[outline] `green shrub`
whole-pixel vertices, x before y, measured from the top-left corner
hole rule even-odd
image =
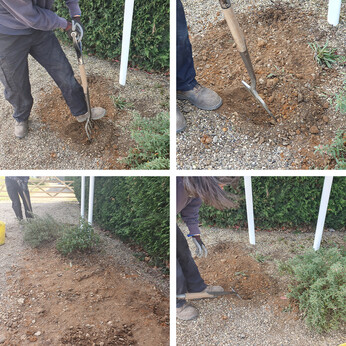
[[[169,10],[170,4],[168,0],[142,0],[144,1],[135,2],[130,45],[129,63],[150,70],[169,69]],[[81,8],[82,14],[81,20],[85,29],[85,33],[83,39],[83,45],[89,53],[95,54],[104,58],[115,59],[119,59],[121,54],[121,49],[124,9],[125,1],[103,0],[84,0],[79,2]],[[65,18],[70,18],[64,0],[57,0],[55,6],[58,14]],[[67,34],[58,32],[59,37],[67,40]]]
[[[332,68],[332,64],[336,63],[339,59],[339,57],[337,53],[335,48],[328,47],[328,39],[323,47],[321,47],[317,42],[311,43],[309,43],[310,48],[314,51],[314,58],[317,62],[318,64],[327,66],[328,68]]]
[[[317,222],[324,177],[252,177],[252,183],[255,224],[256,228],[261,229],[272,228],[277,229],[282,226],[289,227],[315,227]],[[236,225],[246,226],[247,221],[245,195],[243,180],[241,181],[238,193],[241,197],[238,208],[233,210],[220,211],[208,206],[203,205],[200,211],[200,219],[204,224],[222,227],[228,227]],[[331,227],[335,229],[344,229],[346,222],[346,181],[345,177],[334,177],[332,189],[329,202],[325,225],[327,227]]]
[[[35,248],[54,241],[58,238],[61,233],[63,229],[63,225],[52,218],[50,215],[46,214],[45,216],[41,217],[36,215],[32,218],[26,220],[21,221],[22,229],[24,233],[24,241],[31,246]]]
[[[146,118],[136,115],[131,126],[131,137],[136,143],[134,148],[130,150],[127,157],[121,161],[130,167],[137,169],[169,169],[169,143],[170,139],[169,126],[170,121],[169,117],[169,113],[163,112],[152,118]]]
[[[100,242],[100,238],[98,234],[96,234],[92,226],[86,221],[81,219],[79,225],[71,227],[66,227],[63,231],[61,235],[58,239],[56,245],[57,250],[65,256],[77,251],[82,252],[94,249]]]
[[[169,177],[96,177],[95,182],[94,213],[94,219],[100,227],[107,229],[123,240],[140,245],[147,253],[158,261],[165,264],[169,259]],[[80,178],[76,176],[74,186],[77,199],[80,200]]]
[[[290,292],[288,296],[298,302],[300,311],[304,313],[305,319],[308,325],[320,332],[336,329],[341,323],[346,321],[346,278],[345,273],[346,257],[341,251],[336,248],[322,249],[317,251],[311,250],[304,254],[297,256],[279,267],[283,272],[288,273],[293,279],[293,284],[289,286]]]

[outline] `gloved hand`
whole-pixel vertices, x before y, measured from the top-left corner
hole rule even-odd
[[[192,239],[196,247],[196,253],[195,253],[197,257],[201,258],[202,257],[207,257],[208,253],[207,249],[200,236],[201,235],[192,235]]]
[[[70,21],[65,29],[65,30],[70,38],[73,39],[72,34],[74,31],[76,34],[77,43],[81,41],[83,37],[84,29],[81,23],[80,17],[76,16],[78,17],[73,17],[72,22],[72,24]]]

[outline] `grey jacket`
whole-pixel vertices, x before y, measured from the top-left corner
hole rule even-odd
[[[13,35],[24,35],[32,33],[35,30],[48,31],[60,28],[65,29],[67,26],[67,20],[60,17],[52,11],[54,0],[0,0],[0,34]],[[65,0],[66,5],[68,6],[71,17],[82,14],[78,4],[78,0]]]

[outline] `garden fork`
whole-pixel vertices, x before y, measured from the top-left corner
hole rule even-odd
[[[78,22],[72,21],[72,30],[71,35],[73,40],[73,44],[77,54],[78,63],[82,82],[83,90],[85,95],[87,106],[87,112],[88,116],[85,125],[85,130],[89,141],[91,141],[91,134],[93,126],[93,122],[91,118],[91,108],[90,101],[89,90],[87,82],[87,77],[84,63],[82,53],[82,44],[83,30]]]

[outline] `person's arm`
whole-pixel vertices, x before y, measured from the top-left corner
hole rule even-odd
[[[27,26],[37,30],[48,31],[60,28],[65,30],[68,25],[68,23],[66,19],[60,17],[52,11],[48,9],[42,8],[33,4],[32,1],[24,0],[0,0],[0,2],[5,9],[18,21],[23,24]],[[65,0],[66,4],[69,8],[70,13],[72,17],[75,16],[80,15],[80,11],[77,0]]]
[[[200,230],[198,225],[199,223],[199,210],[202,203],[202,200],[199,198],[195,198],[190,201],[184,209],[181,210],[181,216],[188,228],[191,236],[198,235],[200,234]]]

